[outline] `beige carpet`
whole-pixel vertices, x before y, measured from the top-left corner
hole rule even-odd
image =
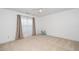
[[[0,51],[78,51],[79,49],[79,42],[74,41],[66,39],[54,37],[48,36],[32,36],[34,37],[30,37],[23,39],[19,40],[15,40],[15,41],[4,44],[0,45]]]

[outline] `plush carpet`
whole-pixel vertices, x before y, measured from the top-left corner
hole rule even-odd
[[[78,51],[79,49],[79,42],[66,39],[56,37],[48,36],[43,36],[39,35],[41,36],[36,36],[28,37],[24,39],[17,40],[3,44],[0,45],[0,51]]]

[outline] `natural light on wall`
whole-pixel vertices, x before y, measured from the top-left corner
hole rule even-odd
[[[24,37],[31,36],[32,36],[32,18],[27,16],[21,16],[22,27],[23,35]]]

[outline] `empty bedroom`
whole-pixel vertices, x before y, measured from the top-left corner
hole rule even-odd
[[[79,8],[0,8],[0,51],[79,51]]]

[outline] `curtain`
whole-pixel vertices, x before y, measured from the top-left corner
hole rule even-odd
[[[33,21],[32,25],[33,23],[32,28],[32,36],[36,35],[36,31],[35,22],[35,17],[31,18],[33,19]]]
[[[21,20],[21,16],[19,15],[17,15],[17,23],[16,34],[16,38],[14,39],[23,39],[22,27]]]

